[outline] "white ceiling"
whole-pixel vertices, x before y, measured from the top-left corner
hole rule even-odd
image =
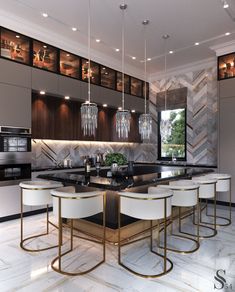
[[[148,57],[153,58],[148,64],[148,73],[155,73],[163,70],[164,58],[164,44],[162,38],[162,34],[169,34],[168,49],[176,51],[173,55],[168,55],[167,67],[172,68],[215,56],[215,53],[209,47],[235,39],[235,23],[222,7],[221,0],[126,0],[128,7],[126,13],[125,35],[126,43],[126,56],[125,60],[128,67],[129,74],[131,70],[138,72],[138,76],[144,71],[142,62],[144,49],[143,40],[144,36],[142,22],[145,18],[150,20],[147,30]],[[88,0],[42,0],[38,1],[32,0],[0,0],[0,24],[41,39],[55,45],[82,55],[86,54],[87,44],[87,14]],[[121,53],[115,52],[114,48],[121,48],[121,13],[119,6],[123,0],[91,0],[91,33],[93,38],[92,43],[92,58],[107,65],[111,65],[120,70]],[[233,16],[235,9],[234,0],[226,0],[230,5],[230,12]],[[41,16],[41,12],[47,12],[50,16],[46,18]],[[70,27],[77,27],[78,31],[73,33]],[[195,42],[204,42],[198,46],[194,46]],[[101,39],[101,43],[96,43],[95,38]],[[231,36],[223,36],[227,32],[231,32]],[[137,60],[132,60],[130,56],[135,56]]]

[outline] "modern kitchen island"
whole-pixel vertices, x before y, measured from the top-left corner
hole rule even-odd
[[[106,192],[106,227],[115,231],[118,227],[118,197],[117,192],[122,191],[137,192],[142,193],[147,192],[149,186],[152,186],[166,183],[172,180],[183,179],[190,179],[192,176],[205,174],[213,171],[213,169],[205,167],[179,166],[171,166],[152,164],[136,164],[133,169],[133,173],[129,175],[126,167],[123,167],[121,173],[111,177],[107,177],[107,173],[110,169],[101,169],[98,176],[95,170],[92,170],[90,176],[84,175],[84,170],[58,173],[44,174],[39,175],[38,178],[62,182],[66,186],[72,185],[76,187],[76,192],[83,192],[97,190],[102,190]],[[101,214],[87,218],[83,222],[91,223],[95,225],[102,225],[102,217]],[[140,221],[126,216],[122,216],[122,227],[126,227],[135,222]]]

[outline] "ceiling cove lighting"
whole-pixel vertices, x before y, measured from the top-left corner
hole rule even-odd
[[[97,104],[93,103],[91,103],[91,64],[90,55],[91,35],[91,7],[90,0],[88,2],[88,100],[84,103],[81,106],[81,124],[82,130],[84,135],[89,136],[94,136],[97,128],[98,110]]]
[[[38,93],[40,93],[40,95],[45,95],[46,93],[46,92],[42,90]]]
[[[130,110],[125,110],[124,106],[125,104],[125,98],[124,87],[125,89],[124,82],[124,60],[125,40],[124,27],[125,23],[125,12],[127,8],[127,5],[123,3],[123,4],[119,5],[122,12],[122,109],[118,109],[116,113],[116,131],[118,135],[119,138],[128,138],[128,137],[130,130],[130,123],[131,115],[129,111]]]
[[[144,73],[145,77],[144,88],[144,98],[145,96],[144,103],[144,113],[140,115],[139,120],[139,134],[141,135],[141,139],[143,140],[150,139],[150,136],[152,132],[152,118],[150,114],[151,113],[147,113],[147,58],[147,46],[146,31],[146,27],[149,23],[149,21],[148,20],[144,20],[142,23],[144,26]],[[131,111],[134,112],[136,111]]]
[[[47,13],[43,12],[42,15],[43,17],[47,18],[49,15]]]

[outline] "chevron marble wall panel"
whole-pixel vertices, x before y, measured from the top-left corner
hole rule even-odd
[[[156,162],[157,156],[157,149],[154,144],[136,143],[126,143],[104,142],[95,142],[67,141],[45,140],[40,140],[32,139],[32,168],[36,168],[53,167],[63,164],[64,159],[71,159],[73,166],[79,166],[83,165],[83,157],[87,155],[92,156],[99,152],[104,153],[111,152],[118,152],[122,153],[130,160],[138,162]]]
[[[151,81],[150,96],[150,111],[154,118],[154,131],[152,143],[157,143],[157,120],[156,97],[157,93],[165,90],[166,87],[169,90],[184,87],[188,87],[187,106],[187,162],[192,163],[213,165],[217,165],[217,108],[218,104],[217,91],[217,68],[216,65],[207,69],[181,74],[164,79]]]

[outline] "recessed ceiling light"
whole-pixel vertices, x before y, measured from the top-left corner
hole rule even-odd
[[[107,107],[108,105],[107,104],[103,104],[103,107]]]
[[[122,110],[122,107],[118,107],[118,110]]]
[[[88,104],[89,104],[89,100],[86,100],[85,103]]]
[[[133,113],[135,113],[135,110],[133,109],[130,111]]]
[[[225,1],[223,5],[224,10],[225,9],[229,8],[229,6],[227,2]]]
[[[101,69],[106,70],[106,68],[104,67]]]
[[[199,42],[195,42],[195,46],[198,46],[199,44]]]
[[[47,18],[48,16],[48,14],[44,12],[42,14],[43,17]]]
[[[71,56],[69,55],[71,54],[66,54],[67,57]]]
[[[117,48],[116,47],[115,51],[118,52],[121,50]]]
[[[43,45],[43,48],[47,48],[47,46],[45,45]]]
[[[16,38],[20,38],[20,36],[18,35],[16,35]]]
[[[40,95],[45,95],[45,91],[41,90],[40,93]]]
[[[131,57],[133,58],[131,59],[136,60],[136,57],[134,56]]]
[[[170,49],[169,54],[173,54],[175,52],[171,50]]]
[[[232,33],[229,32],[226,32],[225,35],[228,36]]]
[[[77,28],[76,27],[72,27],[72,31],[76,32],[77,30]]]
[[[151,61],[151,58],[147,58],[147,61]]]
[[[100,43],[101,40],[100,39],[96,39],[96,42],[99,43]]]
[[[71,99],[70,98],[70,96],[65,96],[64,98],[67,100]]]

